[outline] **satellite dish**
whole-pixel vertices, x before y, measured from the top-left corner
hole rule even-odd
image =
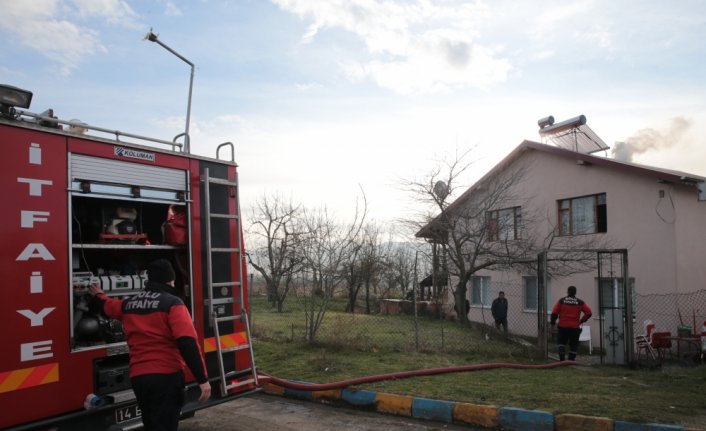
[[[444,200],[449,194],[449,188],[445,182],[441,181],[437,181],[434,186],[433,188],[433,192],[436,197],[441,200]]]

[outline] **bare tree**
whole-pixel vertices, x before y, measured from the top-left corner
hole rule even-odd
[[[342,263],[342,276],[345,280],[346,284],[345,288],[347,297],[346,312],[354,313],[359,291],[363,284],[363,254],[364,240],[362,234],[352,242],[350,251]]]
[[[364,287],[365,310],[366,314],[371,314],[371,289],[375,290],[379,283],[381,274],[385,267],[385,258],[389,244],[382,241],[382,231],[379,225],[372,222],[364,226],[353,250],[344,264],[348,303],[345,311],[354,312],[360,290]]]
[[[365,226],[362,234],[363,244],[360,255],[360,270],[362,282],[365,288],[365,306],[366,314],[371,314],[371,289],[375,289],[379,283],[382,272],[385,266],[385,257],[389,253],[390,241],[383,241],[383,233],[380,226],[374,223],[370,223]]]
[[[325,207],[321,209],[304,211],[303,221],[306,232],[299,251],[304,266],[305,276],[310,282],[309,290],[304,297],[304,306],[307,325],[307,338],[309,342],[313,343],[335,290],[343,280],[341,276],[343,264],[354,251],[357,246],[356,240],[360,234],[364,222],[366,210],[364,205],[363,211],[356,210],[353,221],[348,224],[340,224],[332,216]]]
[[[417,196],[425,196],[425,201],[435,205],[437,216],[430,219],[426,217],[427,222],[417,235],[443,246],[442,256],[448,260],[441,263],[445,268],[445,273],[453,277],[455,284],[454,288],[455,310],[461,322],[467,322],[467,285],[473,274],[482,269],[516,265],[533,261],[530,250],[536,249],[536,240],[531,231],[524,228],[533,217],[526,212],[519,212],[528,198],[518,193],[517,188],[526,173],[527,167],[519,164],[497,172],[491,172],[451,203],[449,199],[460,186],[458,177],[472,165],[466,160],[470,150],[434,168],[424,181],[407,183]]]
[[[436,160],[434,167],[420,179],[401,179],[400,184],[403,191],[407,192],[414,203],[411,217],[397,220],[401,225],[405,226],[413,232],[418,232],[448,207],[453,198],[459,195],[459,190],[465,187],[463,178],[471,167],[473,163],[467,160],[470,156],[472,148],[462,153],[456,152],[453,158],[446,157]]]
[[[292,285],[294,275],[301,266],[301,257],[296,252],[296,247],[301,237],[300,206],[293,204],[291,200],[287,201],[279,195],[263,195],[257,201],[252,213],[252,223],[248,233],[255,238],[255,248],[249,255],[249,262],[265,279],[268,300],[273,307],[277,307],[278,312],[282,312],[283,304]]]
[[[381,297],[386,297],[390,291],[398,291],[403,294],[406,293],[413,283],[414,279],[414,270],[415,252],[409,243],[396,243],[387,255],[385,268],[382,277],[385,279],[386,291],[381,293]]]

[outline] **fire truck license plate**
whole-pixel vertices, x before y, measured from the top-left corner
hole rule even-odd
[[[121,408],[115,410],[115,420],[117,424],[123,422],[140,417],[141,415],[141,411],[137,404],[136,404]]]

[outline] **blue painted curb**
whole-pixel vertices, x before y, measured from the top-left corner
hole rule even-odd
[[[412,403],[412,417],[451,423],[453,422],[453,409],[456,402],[443,401],[421,398],[413,398]]]
[[[499,420],[502,427],[509,430],[516,431],[554,431],[554,415],[545,411],[530,410],[508,407],[503,407],[499,409]]]
[[[356,391],[347,389],[343,389],[341,393],[341,399],[351,404],[361,406],[372,406],[376,405],[376,392],[364,390],[360,390]]]
[[[653,424],[643,424],[621,421],[614,421],[614,431],[685,431],[685,427],[673,425]]]
[[[500,426],[504,429],[510,431],[554,431],[555,417],[552,413],[536,410],[528,410],[510,407],[502,407],[497,409]],[[412,397],[411,416],[416,418],[449,423],[454,423],[454,408],[459,402],[445,401]],[[341,394],[341,400],[355,406],[371,407],[375,408],[377,404],[377,391],[342,389]],[[613,431],[687,431],[685,427],[676,425],[654,424],[645,424],[622,421],[613,421]],[[313,392],[308,390],[297,390],[284,388],[283,395],[304,400],[313,401]],[[312,384],[309,382],[297,382],[299,383]]]
[[[302,390],[298,390],[285,388],[284,393],[287,396],[294,398],[308,400],[312,400],[313,396],[311,391]]]

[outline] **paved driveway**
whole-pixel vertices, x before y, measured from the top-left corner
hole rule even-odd
[[[197,412],[195,417],[181,422],[179,431],[228,431],[232,430],[255,431],[271,431],[275,430],[298,431],[304,430],[311,431],[347,430],[358,431],[374,430],[397,431],[423,431],[442,430],[455,431],[484,430],[480,428],[426,421],[353,409],[345,407],[335,407],[318,403],[297,400],[259,393]]]

